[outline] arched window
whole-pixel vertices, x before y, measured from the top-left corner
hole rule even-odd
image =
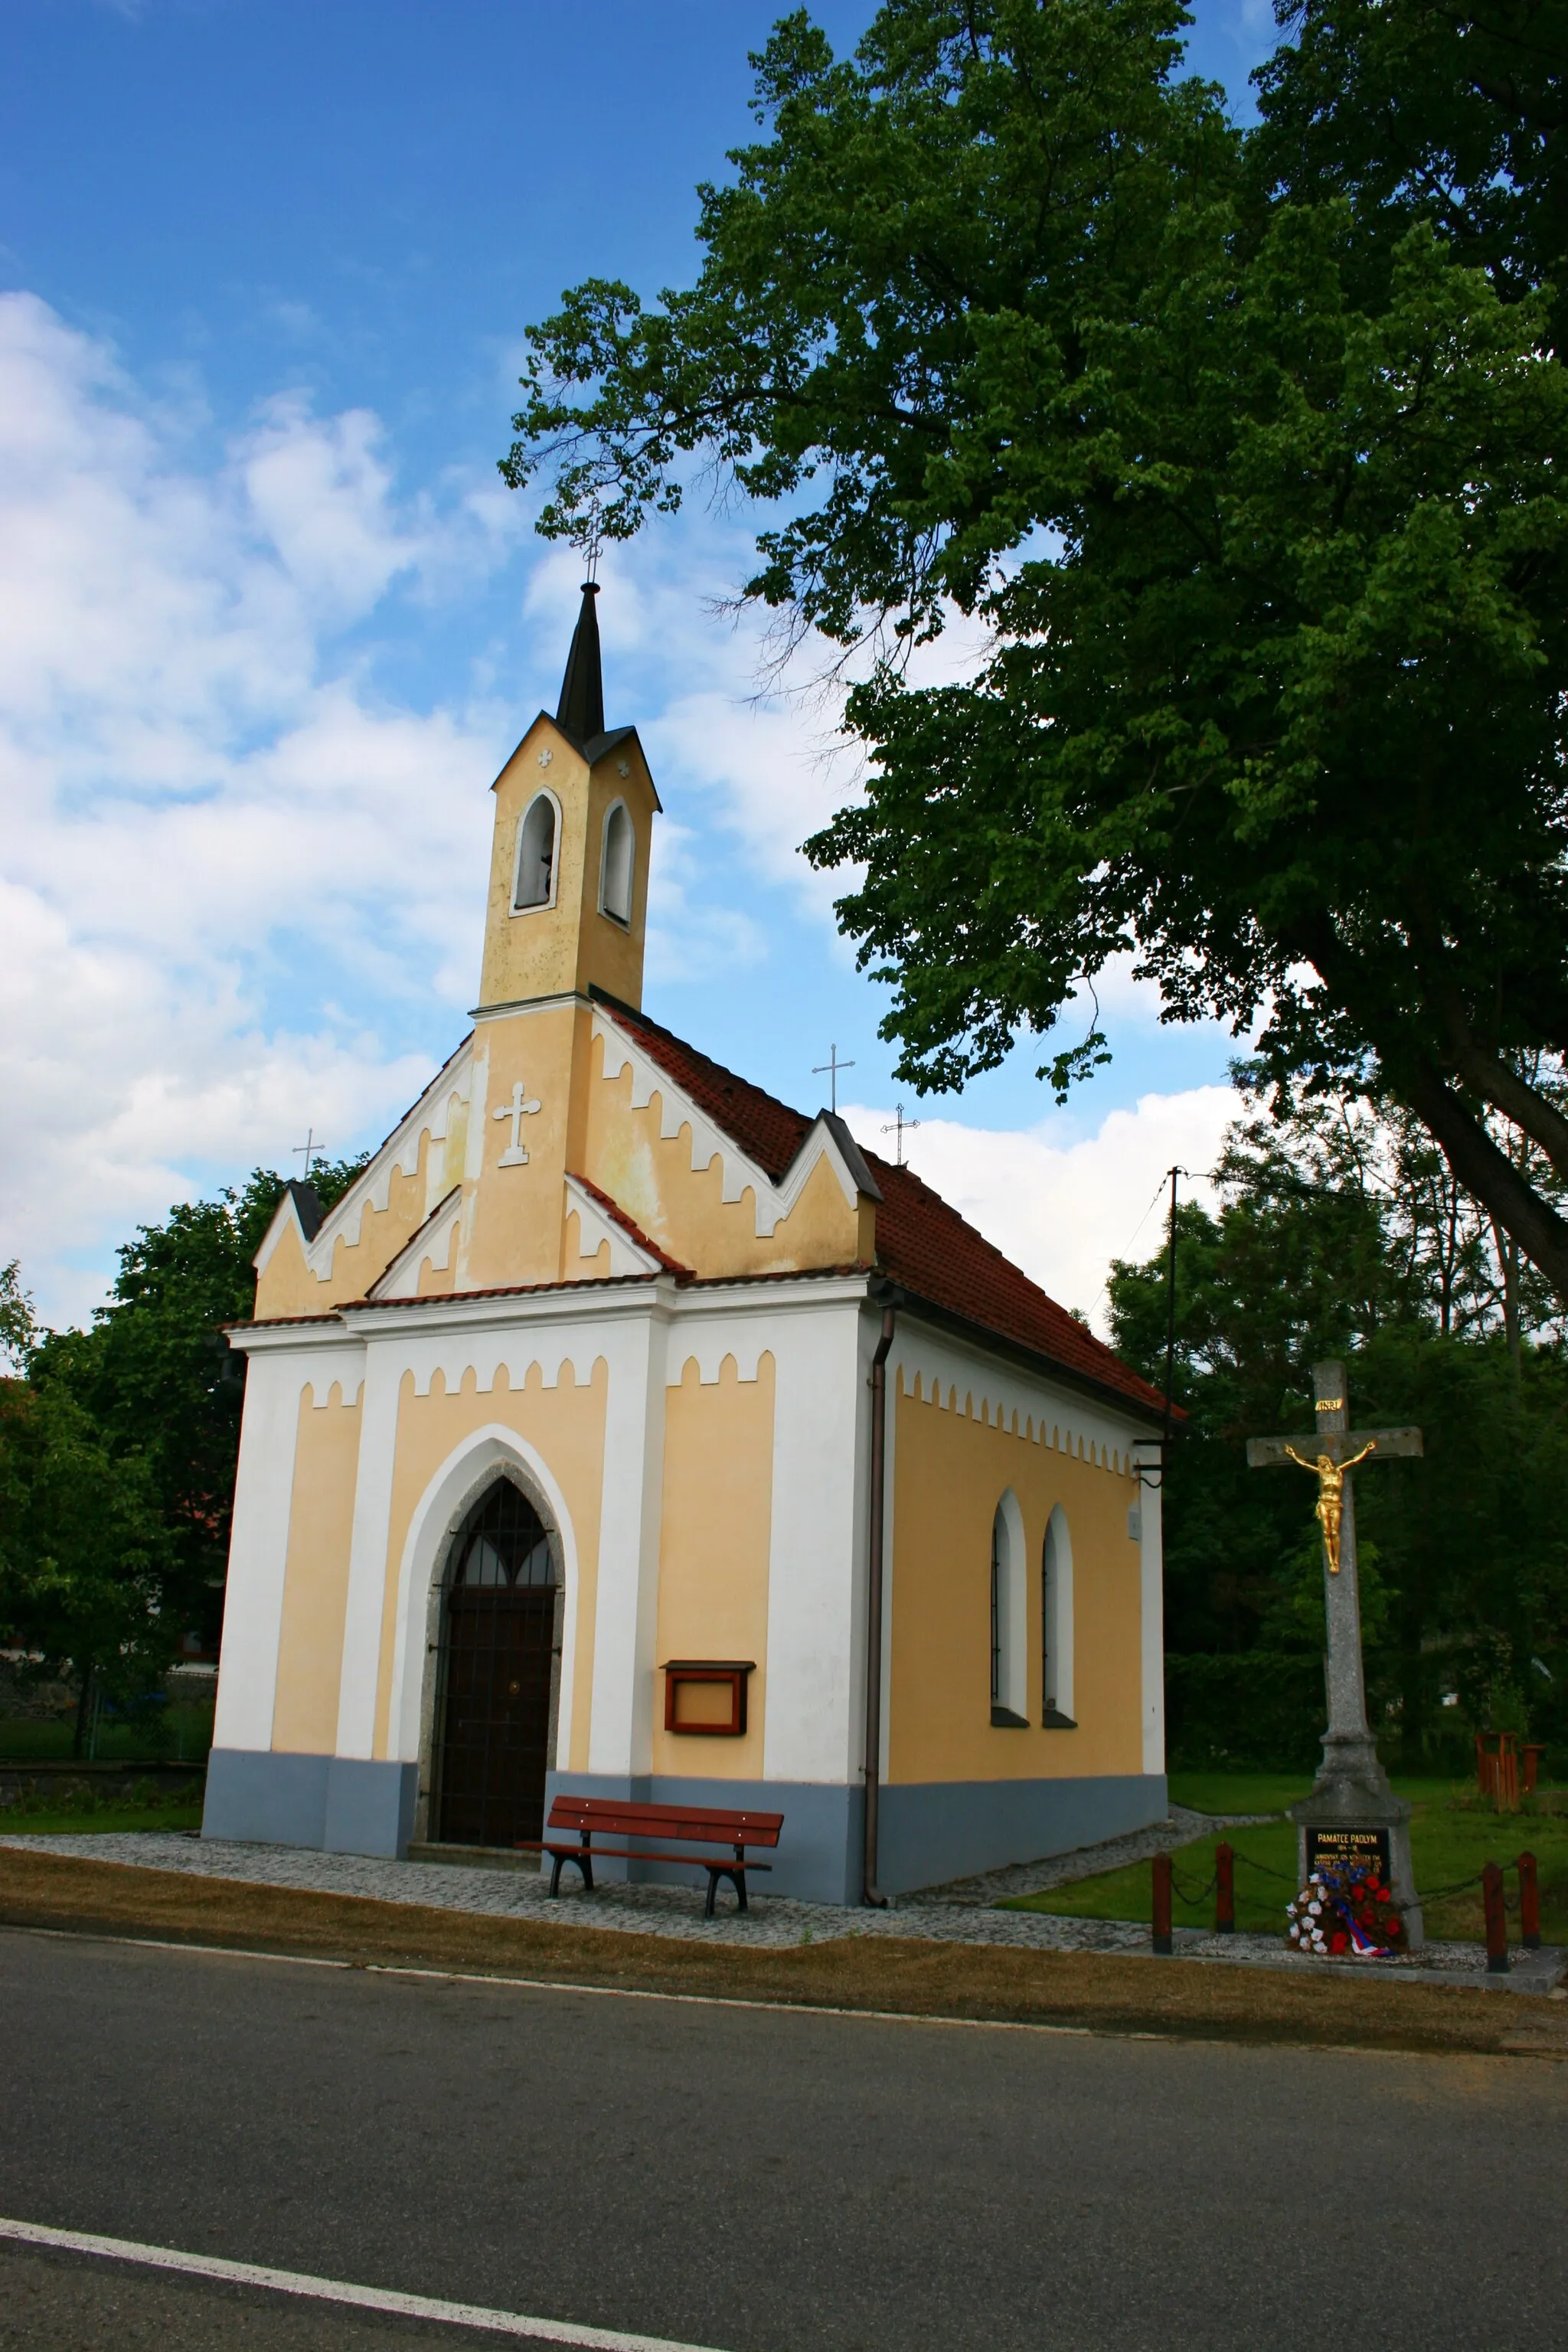
[[[555,1695],[559,1593],[555,1549],[549,1531],[531,1499],[508,1478],[498,1478],[479,1497],[458,1528],[450,1550],[440,1631],[437,1836],[445,1843],[510,1847],[540,1837]]]
[[[994,1516],[991,1551],[991,1722],[995,1727],[1027,1727],[1026,1643],[1023,1528],[1017,1502],[1010,1491],[1000,1502]]]
[[[1059,1505],[1051,1511],[1042,1551],[1041,1591],[1043,1724],[1049,1727],[1076,1727],[1073,1713],[1073,1571],[1070,1537],[1065,1512]]]
[[[512,910],[522,911],[552,904],[555,891],[557,844],[559,832],[558,812],[553,794],[541,791],[529,805],[519,829]]]
[[[624,803],[617,801],[610,809],[605,818],[601,874],[600,903],[602,911],[622,925],[631,924],[635,856],[635,834],[630,815]]]

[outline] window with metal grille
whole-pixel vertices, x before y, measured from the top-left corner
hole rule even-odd
[[[476,1502],[453,1541],[441,1622],[438,1838],[447,1843],[508,1846],[538,1839],[541,1833],[557,1643],[557,1576],[551,1536],[533,1503],[509,1479],[500,1479]]]

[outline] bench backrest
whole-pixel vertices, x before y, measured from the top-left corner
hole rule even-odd
[[[593,1832],[696,1843],[776,1847],[784,1818],[782,1813],[661,1804],[640,1804],[626,1801],[558,1794],[552,1805],[548,1825],[551,1831]]]

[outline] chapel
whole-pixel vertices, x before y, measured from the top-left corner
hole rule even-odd
[[[785,1816],[769,1892],[839,1905],[916,1889],[1131,1831],[1165,1814],[1160,1493],[1141,1473],[1162,1423],[1160,1396],[911,1171],[862,1149],[832,1109],[802,1114],[712,1060],[641,1010],[649,850],[661,803],[635,726],[605,727],[595,585],[584,586],[556,712],[538,714],[497,779],[479,995],[469,1031],[343,1197],[325,1214],[308,1182],[290,1184],[258,1255],[255,1317],[228,1333],[247,1368],[205,1833],[383,1856],[530,1847],[554,1793],[771,1809]]]

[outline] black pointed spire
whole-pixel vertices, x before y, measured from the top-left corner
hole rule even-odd
[[[590,580],[583,584],[582,605],[571,646],[556,716],[557,727],[580,746],[605,732],[604,703],[600,646],[595,606],[598,585]]]

